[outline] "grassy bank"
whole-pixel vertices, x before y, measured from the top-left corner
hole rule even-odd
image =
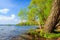
[[[40,37],[49,38],[56,38],[60,37],[60,33],[43,33],[42,29],[38,29],[34,30],[32,29],[27,32],[32,35],[37,35],[35,36],[39,35]]]
[[[19,26],[35,26],[39,25],[38,22],[22,22],[15,25]]]

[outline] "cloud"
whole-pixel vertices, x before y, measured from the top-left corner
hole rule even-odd
[[[0,24],[15,24],[19,23],[19,19],[17,19],[17,17],[13,14],[9,16],[6,16],[0,15]]]
[[[0,9],[0,13],[7,14],[9,11],[9,9],[5,8],[4,9]]]
[[[19,20],[19,23],[24,22],[26,22],[26,20]]]
[[[0,20],[13,20],[15,17],[15,15],[7,16],[0,15]]]
[[[13,14],[9,16],[0,15],[0,24],[17,24],[22,22],[26,22],[26,20],[22,20],[15,16],[15,14]]]

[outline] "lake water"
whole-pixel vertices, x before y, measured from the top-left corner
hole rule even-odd
[[[35,29],[37,27],[31,26],[0,26],[0,40],[9,40],[13,37],[23,33],[27,32],[27,30],[29,30],[31,28]]]

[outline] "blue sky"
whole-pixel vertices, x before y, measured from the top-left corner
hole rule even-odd
[[[16,23],[21,22],[20,19],[19,20],[17,15],[21,9],[24,9],[28,7],[30,3],[31,0],[0,0],[0,24],[18,24]]]

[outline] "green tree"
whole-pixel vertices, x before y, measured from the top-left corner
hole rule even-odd
[[[56,25],[59,21],[58,19],[60,19],[59,17],[60,15],[60,7],[59,3],[60,5],[60,0],[53,0],[53,3],[50,16],[48,18],[44,26],[45,33],[46,32],[52,32],[54,29]]]
[[[51,8],[52,0],[32,0],[29,7],[30,12],[29,10],[29,16],[31,20],[35,19],[33,20],[39,19],[38,22],[39,20],[39,24],[41,24],[41,25],[45,23],[46,20],[50,13]]]
[[[24,10],[20,10],[20,13],[19,11],[18,15],[23,23],[24,20],[27,20],[27,10],[25,8]]]

